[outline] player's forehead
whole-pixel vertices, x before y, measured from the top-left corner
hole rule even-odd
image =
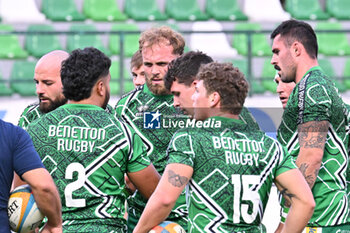
[[[174,81],[173,82],[170,89],[171,92],[180,92],[184,90],[184,89],[188,87],[183,83],[179,83],[178,80],[174,79],[176,80]]]
[[[43,62],[42,64],[36,66],[35,70],[34,71],[34,78],[37,80],[42,80],[40,81],[47,80],[48,80],[56,82],[61,82],[60,71],[60,66],[56,65],[58,64],[53,64],[46,66],[45,67]]]
[[[165,43],[161,43],[159,44],[155,44],[151,46],[143,48],[142,51],[143,62],[145,63],[149,62],[150,63],[165,62],[169,62],[179,56],[174,54],[173,53],[173,48],[171,45],[163,44]]]
[[[138,74],[144,71],[144,68],[142,64],[140,67],[135,67],[137,66],[132,67],[131,72],[137,74]]]
[[[51,72],[47,72],[39,73],[35,72],[34,75],[34,80],[41,82],[49,81],[55,83],[60,83],[61,85],[61,78],[59,73]]]
[[[281,37],[281,36],[279,33],[273,40],[272,46],[272,50],[277,49],[282,50],[280,49],[286,48],[285,42],[285,38]]]

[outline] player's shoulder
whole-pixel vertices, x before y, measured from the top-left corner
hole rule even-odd
[[[16,128],[18,126],[16,126],[9,122],[3,121],[5,120],[0,119],[0,130],[3,131],[4,131],[4,133],[8,130],[12,130]]]
[[[37,112],[41,113],[39,109],[39,104],[38,102],[34,102],[34,103],[29,104],[23,111],[21,115],[24,115],[32,113],[36,111],[39,111]]]
[[[25,108],[20,116],[18,123],[19,126],[25,129],[27,126],[29,124],[42,116],[44,114],[40,111],[39,107],[39,103],[35,102],[35,103],[30,104]]]
[[[281,153],[286,152],[286,150],[285,145],[284,145],[275,138],[272,137],[264,133],[262,140],[260,142],[262,143],[264,150],[266,153],[275,151],[279,151]]]
[[[346,103],[344,103],[346,109],[350,112],[350,105]]]
[[[272,144],[274,143],[279,144],[281,143],[277,140],[278,139],[274,137],[270,135],[269,135],[262,131],[259,132],[261,132],[261,136],[262,140],[260,141],[264,141],[266,143]]]
[[[136,95],[142,92],[143,92],[143,90],[144,86],[142,85],[140,86],[139,86],[132,90],[122,95],[121,97],[117,103],[117,105],[122,102],[126,102],[127,99],[131,98]]]
[[[8,139],[19,138],[23,136],[26,136],[26,131],[20,127],[9,122],[4,121],[0,119],[0,135],[6,135],[5,139]],[[12,142],[14,140],[8,140]]]
[[[185,118],[183,127],[181,127],[177,130],[176,131],[174,135],[180,136],[181,135],[188,135],[192,137],[193,138],[198,138],[199,140],[203,139],[203,135],[207,134],[211,135],[213,132],[213,128],[208,124],[209,125],[204,125],[203,121],[196,121],[195,119]]]
[[[115,111],[111,105],[109,104],[108,103],[105,109],[105,112],[109,114],[114,114],[115,112]]]
[[[326,73],[320,68],[318,69],[316,68],[308,73],[308,74],[304,77],[308,79],[304,81],[307,88],[313,87],[315,84],[324,86],[327,89],[334,85],[334,83]],[[298,82],[301,84],[304,82]]]

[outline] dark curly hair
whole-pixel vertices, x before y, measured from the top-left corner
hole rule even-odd
[[[221,63],[214,62],[202,65],[196,77],[199,80],[203,80],[203,84],[207,91],[207,95],[217,91],[220,96],[221,110],[224,112],[228,112],[236,115],[240,114],[248,92],[249,87],[243,73],[239,71],[238,67],[234,67],[231,63]]]
[[[63,87],[63,93],[65,97],[69,100],[79,101],[90,97],[92,88],[101,77],[106,77],[109,73],[109,69],[111,65],[111,61],[104,53],[97,49],[92,47],[82,49],[77,49],[71,52],[70,56],[62,62],[61,74],[61,78]]]
[[[199,51],[190,51],[177,58],[170,63],[169,62],[168,70],[164,78],[164,83],[167,90],[170,90],[172,83],[176,80],[180,83],[182,83],[189,87],[194,80],[202,63],[203,65],[214,61],[212,58],[204,53]]]
[[[318,46],[316,34],[311,26],[305,22],[292,19],[282,22],[271,34],[271,39],[274,39],[279,34],[284,40],[286,46],[289,47],[296,41],[300,42],[304,47],[307,53],[312,59],[316,59],[318,54]]]

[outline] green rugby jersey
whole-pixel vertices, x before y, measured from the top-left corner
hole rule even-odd
[[[350,207],[350,159],[348,160],[347,173],[347,193],[349,204]],[[345,106],[347,110],[347,115],[348,123],[349,123],[346,130],[347,130],[347,134],[350,134],[350,106],[349,104],[345,104]],[[349,138],[348,154],[350,155],[350,140]]]
[[[135,131],[139,133],[149,152],[150,158],[155,167],[160,174],[162,174],[165,168],[167,160],[166,150],[172,137],[177,130],[181,128],[191,127],[195,127],[194,120],[190,120],[188,116],[183,116],[173,105],[173,95],[167,95],[163,96],[155,95],[148,89],[147,85],[143,85],[130,92],[121,98],[117,104],[115,109],[117,116],[133,127]],[[168,219],[177,222],[183,226],[187,226],[186,214],[187,216],[187,209],[185,203],[185,196],[183,193],[179,198],[173,210]],[[129,219],[134,218],[138,220],[147,202],[142,196],[137,193],[128,200],[129,208]],[[161,115],[159,128],[153,129],[145,128],[146,120],[144,113],[156,112],[159,111]],[[253,129],[251,130],[259,130],[259,126],[248,110],[245,107],[239,117]],[[175,122],[181,122],[185,124],[181,124]],[[214,124],[209,126],[215,126]],[[131,229],[133,227],[129,225]]]
[[[241,120],[249,126],[253,130],[261,130],[258,124],[250,112],[247,108],[243,107],[239,116],[240,120]]]
[[[319,66],[310,69],[292,91],[285,110],[283,114],[282,121],[278,129],[278,140],[287,147],[288,152],[296,159],[300,149],[297,130],[298,125],[310,121],[328,121],[330,126],[328,132],[321,166],[316,180],[312,190],[316,204],[313,216],[309,222],[308,226],[320,226],[324,227],[349,223],[349,201],[346,193],[348,176],[346,171],[349,161],[348,149],[349,137],[346,132],[348,125],[347,110],[334,84],[324,73]]]
[[[33,141],[34,145],[44,164],[52,176],[58,188],[62,202],[62,208],[63,228],[64,232],[126,232],[126,222],[123,217],[125,210],[125,201],[128,195],[125,189],[124,176],[125,172],[136,172],[145,168],[151,163],[139,136],[128,126],[117,119],[111,114],[106,113],[102,108],[94,105],[66,104],[42,116],[39,121],[32,122],[28,127],[28,131]]]
[[[271,187],[275,178],[283,172],[296,168],[293,159],[277,141],[269,137],[263,131],[253,130],[240,120],[221,117],[212,117],[207,120],[221,121],[221,127],[213,128],[182,129],[176,132],[168,148],[169,163],[176,163],[185,164],[193,167],[193,175],[189,182],[187,193],[189,197],[189,219],[188,232],[243,232],[248,233],[267,232],[261,221],[268,200]]]
[[[167,160],[166,154],[166,150],[173,135],[179,127],[172,127],[171,122],[175,123],[182,120],[185,120],[186,116],[181,117],[179,112],[173,106],[173,95],[167,95],[162,96],[158,95],[154,95],[148,88],[147,85],[145,85],[135,89],[122,97],[116,105],[115,110],[117,116],[131,126],[140,136],[147,149],[150,159],[158,172],[162,174],[165,168]],[[128,200],[128,224],[129,230],[134,228],[144,209],[147,202],[137,191]],[[176,222],[183,226],[187,226],[187,212],[185,196],[181,195],[168,219]],[[143,115],[151,112],[159,112],[160,116],[157,122],[149,122],[157,125],[150,126],[145,123],[146,117]]]
[[[39,103],[34,103],[27,106],[22,113],[19,120],[18,125],[19,126],[24,129],[26,130],[29,124],[35,120],[41,117],[44,113],[41,112],[39,108]],[[105,111],[111,114],[114,114],[114,110],[112,106],[108,105],[107,106],[105,110]]]
[[[41,117],[44,113],[41,112],[39,108],[39,103],[34,103],[27,106],[22,113],[19,120],[18,125],[19,126],[24,129],[26,130],[29,124],[35,120]]]

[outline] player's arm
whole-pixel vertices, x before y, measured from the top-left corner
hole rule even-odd
[[[284,226],[281,232],[284,233],[292,233],[302,232],[305,227],[312,216],[314,210],[315,204],[311,190],[300,171],[297,169],[293,169],[282,173],[276,177],[275,182],[277,187],[286,200],[288,200],[291,204]]]
[[[54,182],[47,170],[43,168],[37,168],[39,169],[34,169],[26,172],[22,175],[23,179],[30,185],[35,199],[38,206],[40,210],[48,219],[48,221],[43,231],[41,232],[62,232],[62,227],[61,204],[60,197]]]
[[[311,121],[298,125],[298,136],[300,148],[299,154],[296,160],[296,164],[301,172],[305,178],[311,190],[316,180],[321,164],[323,156],[326,139],[329,126],[329,121]]]
[[[134,232],[147,232],[155,226],[165,220],[171,211],[175,204],[178,198],[192,176],[193,168],[187,165],[175,163],[168,164],[157,187],[147,204],[136,227],[135,226]]]
[[[13,189],[21,185],[23,185],[27,183],[23,181],[17,174],[18,173],[14,173],[14,177],[13,181],[12,188]]]
[[[143,169],[139,171],[135,172],[129,172],[127,175],[133,185],[135,185],[138,190],[144,197],[148,199],[150,197],[157,186],[160,179],[160,175],[159,174],[154,167],[152,163],[150,165]]]
[[[127,187],[125,187],[129,194],[132,195],[136,190],[136,188],[133,183],[132,183],[127,175],[124,176],[125,182],[125,186]]]

